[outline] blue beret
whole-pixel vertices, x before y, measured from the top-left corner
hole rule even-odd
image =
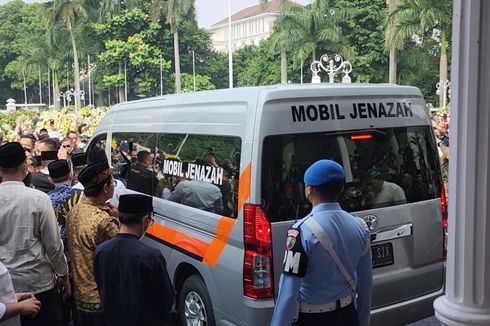
[[[335,161],[323,159],[316,162],[311,165],[306,171],[304,177],[304,181],[305,185],[314,186],[320,186],[328,183],[334,181],[339,181],[344,179],[344,171],[342,166]]]

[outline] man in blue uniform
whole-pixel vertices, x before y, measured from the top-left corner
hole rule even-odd
[[[174,300],[174,291],[166,267],[166,262],[160,251],[143,244],[140,239],[152,223],[152,197],[138,194],[121,195],[118,209],[121,226],[119,234],[114,238],[99,245],[95,251],[94,262],[95,277],[106,322],[110,326],[158,326],[164,324]]]
[[[337,200],[344,188],[344,172],[342,166],[331,160],[319,160],[309,167],[304,175],[305,195],[313,207],[311,213],[288,230],[287,245],[282,273],[279,285],[279,292],[271,324],[275,326],[298,325],[368,325],[370,316],[372,285],[372,266],[370,244],[370,234],[362,220],[342,210]]]

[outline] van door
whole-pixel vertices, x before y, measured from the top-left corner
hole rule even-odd
[[[441,187],[441,178],[434,138],[429,125],[410,126],[329,132],[293,133],[266,136],[263,140],[261,172],[261,196],[264,209],[272,225],[273,253],[276,289],[281,270],[287,230],[295,220],[300,219],[310,212],[311,206],[304,196],[303,174],[311,164],[320,159],[331,159],[344,166],[346,177],[346,187],[339,200],[343,209],[358,215],[366,220],[371,228],[374,275],[373,309],[390,305],[436,291],[443,286],[443,270],[442,257],[443,245],[440,197]]]

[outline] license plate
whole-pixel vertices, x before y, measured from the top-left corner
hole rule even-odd
[[[373,268],[390,265],[394,264],[394,260],[393,247],[392,243],[388,243],[380,245],[375,245],[371,247],[372,253],[372,262]]]

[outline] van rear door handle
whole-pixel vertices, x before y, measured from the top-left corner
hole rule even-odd
[[[413,223],[409,223],[404,225],[387,230],[378,232],[371,234],[371,243],[373,243],[390,240],[405,237],[412,235]]]

